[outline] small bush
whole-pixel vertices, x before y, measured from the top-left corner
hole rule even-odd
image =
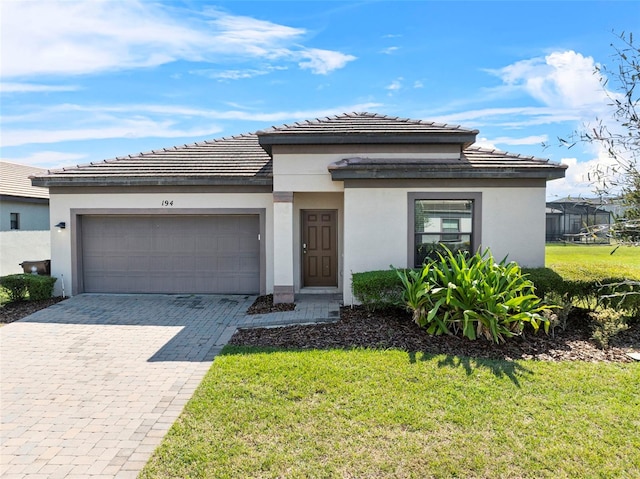
[[[597,345],[602,349],[606,349],[609,345],[610,339],[620,332],[624,331],[629,328],[625,321],[625,317],[623,311],[618,311],[611,308],[603,308],[589,313],[589,317],[592,321],[592,338]]]
[[[53,289],[57,278],[49,276],[33,275],[25,275],[27,278],[26,283],[28,292],[29,300],[42,300],[51,298],[53,294]]]
[[[28,274],[14,274],[9,276],[0,277],[0,287],[7,291],[10,302],[24,301],[28,296],[28,300],[40,300],[47,299],[52,297],[54,285],[57,279],[53,277]]]
[[[0,286],[7,292],[10,302],[15,302],[22,301],[26,298],[27,292],[27,288],[24,274],[14,274],[0,277]]]
[[[565,294],[564,296],[554,291],[546,293],[544,300],[545,304],[549,305],[550,309],[544,312],[544,314],[550,321],[550,325],[553,331],[558,326],[563,330],[566,330],[570,315],[574,309],[573,302]]]
[[[352,289],[355,298],[367,308],[371,310],[380,309],[402,305],[402,283],[394,270],[385,270],[356,273],[352,273]]]
[[[605,279],[598,288],[599,302],[603,307],[619,310],[623,310],[628,313],[630,321],[640,321],[640,281],[622,280],[614,278]]]

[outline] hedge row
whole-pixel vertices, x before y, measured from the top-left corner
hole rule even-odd
[[[0,277],[0,287],[6,290],[11,302],[22,301],[28,297],[29,300],[41,300],[51,298],[53,294],[53,288],[57,278],[49,276],[45,276],[28,274],[14,274]]]

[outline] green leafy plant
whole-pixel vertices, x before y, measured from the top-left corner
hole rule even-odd
[[[606,349],[609,345],[610,339],[620,332],[625,331],[628,327],[625,316],[623,311],[615,310],[611,308],[603,308],[596,311],[589,312],[589,316],[592,321],[592,330],[593,328],[592,338],[597,345],[602,349]]]
[[[443,254],[439,254],[439,260],[428,263],[418,272],[399,274],[405,287],[405,301],[417,324],[436,334],[449,334],[461,331],[464,336],[473,340],[482,336],[497,343],[522,332],[525,324],[529,324],[536,332],[542,323],[547,332],[550,321],[541,313],[552,307],[542,303],[540,298],[534,294],[534,284],[527,279],[518,265],[505,259],[497,264],[488,249],[471,256],[463,252],[454,253],[448,250]]]
[[[404,288],[402,296],[407,308],[412,312],[413,319],[419,326],[424,327],[434,320],[433,304],[431,300],[432,289],[428,279],[431,265],[431,263],[426,263],[421,270],[396,270],[397,274],[401,281]],[[433,326],[429,326],[430,333],[434,333]]]

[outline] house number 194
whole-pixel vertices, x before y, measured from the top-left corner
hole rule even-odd
[[[174,204],[173,200],[162,200],[162,206],[173,206]]]

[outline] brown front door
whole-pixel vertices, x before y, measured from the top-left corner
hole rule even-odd
[[[303,286],[310,287],[338,287],[337,223],[337,210],[304,210],[302,214],[303,220],[302,250],[303,262]]]

